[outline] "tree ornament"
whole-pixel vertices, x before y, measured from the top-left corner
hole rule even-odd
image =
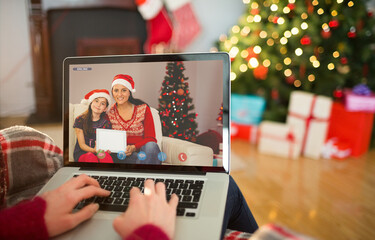
[[[295,9],[295,5],[296,4],[290,3],[286,6],[292,11]]]
[[[346,57],[342,57],[340,60],[341,64],[346,65],[348,63],[348,59]]]
[[[180,89],[177,90],[177,94],[181,96],[182,95],[184,94],[184,90],[180,88]]]
[[[329,25],[329,27],[334,29],[339,27],[339,21],[335,19],[336,20],[331,20],[328,25]]]
[[[289,84],[293,84],[296,79],[297,78],[293,75],[286,77],[286,82]]]
[[[267,77],[268,72],[268,68],[262,65],[259,65],[258,67],[253,70],[253,74],[255,78],[262,80],[265,80]]]
[[[255,57],[256,58],[259,56],[253,51],[253,47],[249,47],[248,49],[247,47],[248,57],[246,59],[248,62],[251,58]]]
[[[340,88],[338,88],[334,90],[333,95],[335,98],[339,99],[343,97],[343,90]]]
[[[367,78],[369,71],[369,66],[367,63],[363,65],[363,71],[362,69],[363,73],[363,77]]]
[[[350,30],[347,35],[349,38],[355,38],[357,34],[356,33],[356,29],[353,25],[350,29]]]
[[[274,16],[273,19],[273,23],[276,24],[277,24],[279,17],[278,16]]]
[[[356,36],[356,32],[350,32],[352,31],[348,32],[347,36],[350,38],[355,38]]]
[[[350,71],[350,67],[347,65],[341,66],[343,65],[338,64],[337,69],[337,70],[339,73],[344,75],[349,73]]]
[[[278,100],[279,98],[279,91],[276,89],[272,89],[271,94],[272,99],[274,100]]]
[[[330,29],[326,30],[322,30],[321,32],[321,36],[325,39],[326,39],[330,38],[332,34],[330,30]]]
[[[305,35],[301,38],[300,43],[303,45],[310,45],[311,43],[311,38],[307,35]]]
[[[258,15],[259,13],[259,9],[258,8],[254,9],[256,8],[253,9],[249,12],[253,15]]]

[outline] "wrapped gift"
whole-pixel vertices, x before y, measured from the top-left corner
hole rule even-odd
[[[357,157],[367,152],[369,147],[372,131],[373,126],[374,114],[366,112],[350,112],[346,110],[344,105],[340,103],[333,103],[332,109],[331,120],[327,136],[327,139],[333,138],[337,138],[341,141],[348,143],[351,149],[351,156]]]
[[[250,125],[240,124],[232,122],[231,125],[231,138],[232,140],[237,139],[241,139],[249,141],[251,143],[255,144],[257,140],[258,132],[258,126],[254,125]]]
[[[360,84],[356,86],[351,90],[346,90],[345,93],[345,104],[346,110],[354,112],[358,111],[374,113],[375,111],[375,94],[371,92],[369,88],[365,85],[364,84]]]
[[[347,142],[339,140],[339,139],[335,137],[327,140],[322,150],[322,157],[326,159],[336,159],[340,160],[348,158],[351,154],[351,150],[350,146]]]
[[[259,129],[258,152],[262,153],[284,157],[288,158],[295,159],[299,157],[299,152],[301,141],[301,139],[298,139],[298,128],[284,123],[280,123],[268,121],[264,121],[259,125]]]
[[[250,124],[257,125],[260,123],[266,104],[265,99],[261,97],[253,95],[246,95],[232,94],[231,99],[231,121],[242,124]]]
[[[329,97],[314,95],[314,94],[302,91],[295,91],[291,93],[288,111],[287,124],[295,126],[299,131],[298,139],[302,139],[302,143],[298,152],[303,154],[304,156],[316,159],[320,157],[322,148],[325,142],[328,129],[331,112],[332,101]]]

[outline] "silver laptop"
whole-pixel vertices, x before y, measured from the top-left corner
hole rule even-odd
[[[191,53],[186,54],[134,55],[83,57],[70,57],[65,59],[63,65],[64,156],[65,164],[42,189],[40,193],[56,188],[72,177],[84,173],[97,179],[103,188],[108,189],[108,178],[120,184],[120,190],[134,186],[142,187],[142,180],[150,178],[165,182],[171,194],[176,192],[181,198],[178,206],[175,239],[220,239],[229,179],[230,153],[229,115],[230,97],[230,63],[228,53]],[[154,123],[156,139],[162,154],[158,154],[158,164],[150,165],[139,163],[130,163],[113,153],[113,163],[94,163],[80,162],[74,159],[74,149],[77,142],[73,125],[75,120],[86,108],[80,103],[85,94],[95,89],[107,89],[110,93],[112,80],[118,74],[128,74],[134,79],[136,91],[133,96],[144,101],[150,107]],[[120,239],[112,226],[113,219],[126,209],[125,193],[114,196],[108,202],[100,198],[100,210],[90,219],[73,230],[58,237],[60,239]],[[195,124],[184,125],[180,122],[186,115],[190,116],[189,121]],[[178,120],[173,113],[179,110],[186,113]],[[169,127],[169,121],[183,130],[178,132]],[[185,198],[185,194],[192,195]],[[189,106],[183,109],[184,104]]]

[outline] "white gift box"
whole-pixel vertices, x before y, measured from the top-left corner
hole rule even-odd
[[[329,123],[331,113],[332,101],[330,98],[301,91],[294,91],[291,93],[288,111],[287,124],[296,127],[298,130],[298,139],[302,139],[302,143],[300,146],[299,153],[301,153],[305,156],[311,158],[316,159],[320,158],[321,152],[326,139]]]
[[[268,121],[263,121],[259,126],[258,152],[262,153],[284,157],[294,159],[298,158],[300,154],[299,153],[301,143],[301,139],[298,139],[298,129],[293,126],[283,123],[274,122]]]

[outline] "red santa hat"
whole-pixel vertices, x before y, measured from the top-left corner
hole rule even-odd
[[[107,99],[109,105],[110,105],[111,99],[110,95],[108,90],[104,89],[96,89],[91,91],[85,95],[84,99],[82,99],[81,103],[89,105],[93,100],[97,98],[102,97]]]
[[[114,85],[119,84],[124,86],[130,90],[130,91],[134,93],[136,91],[135,88],[133,78],[131,76],[122,74],[119,74],[115,76],[112,83],[112,89]]]

